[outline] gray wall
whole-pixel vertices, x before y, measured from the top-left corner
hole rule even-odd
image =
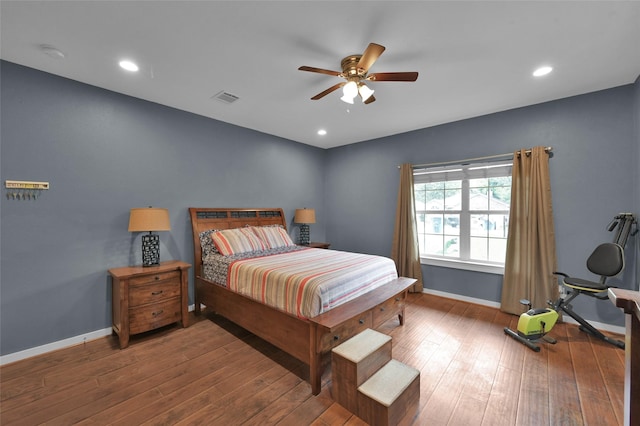
[[[575,276],[596,278],[586,270],[585,261],[597,244],[614,238],[606,229],[610,220],[619,212],[640,213],[638,202],[638,82],[635,84],[420,130],[372,141],[331,149],[327,156],[325,204],[328,216],[327,237],[336,248],[386,255],[390,255],[398,181],[397,165],[407,162],[415,164],[455,160],[505,153],[534,146],[552,146],[554,154],[550,162],[559,270]],[[501,294],[502,276],[423,265],[425,288],[498,302]],[[618,325],[624,324],[622,312],[609,303],[581,296],[574,304],[576,311],[591,320]],[[638,237],[630,239],[627,248],[627,270],[617,282],[621,287],[637,288],[634,253]]]
[[[3,189],[1,204],[1,281],[0,292],[1,354],[7,354],[110,327],[111,295],[107,269],[140,263],[140,235],[127,232],[129,208],[151,206],[169,208],[172,230],[160,234],[162,260],[180,259],[193,262],[193,250],[187,207],[283,207],[290,226],[290,233],[295,236],[297,229],[291,222],[295,208],[315,207],[320,222],[311,228],[312,239],[324,240],[323,176],[325,151],[79,83],[2,61],[1,66],[1,180],[49,181],[52,187],[36,200],[15,201],[7,199]],[[191,270],[190,291],[192,296],[193,274]]]
[[[621,211],[640,213],[640,198],[638,191],[640,83],[604,91],[324,151],[314,148],[122,95],[1,61],[0,172],[2,180],[49,181],[52,188],[35,201],[8,201],[4,191],[0,200],[0,355],[8,354],[110,327],[111,296],[107,269],[140,262],[140,236],[127,233],[129,208],[151,205],[170,209],[172,230],[161,234],[162,259],[193,259],[187,208],[191,206],[250,207],[284,207],[293,236],[296,230],[291,221],[295,207],[315,207],[319,221],[311,227],[312,240],[329,241],[334,248],[389,256],[398,184],[398,164],[453,160],[502,153],[537,145],[553,145],[555,154],[551,166],[559,264],[564,272],[587,275],[584,262],[594,246],[613,237],[604,229],[612,216]],[[427,288],[494,301],[500,300],[501,276],[432,267],[423,268]],[[576,310],[592,320],[621,325],[623,316],[609,302],[576,301]],[[630,288],[636,279],[630,266],[619,284]]]

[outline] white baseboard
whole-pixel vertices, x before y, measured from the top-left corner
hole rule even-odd
[[[620,334],[624,336],[625,334],[625,326],[617,326],[609,324],[597,322],[589,320],[588,322],[597,329],[601,331],[607,331],[613,333]],[[566,315],[563,315],[563,321],[567,323],[572,324],[579,325],[579,323],[572,318]]]
[[[36,347],[6,355],[0,357],[0,365],[4,365],[36,356],[57,350],[73,346],[110,335],[112,332],[112,328],[110,327],[104,329],[91,332]],[[194,310],[194,305],[190,305],[189,310],[190,312]]]
[[[4,365],[46,353],[80,344],[106,336],[110,335],[112,331],[111,327],[91,332],[47,344],[6,355],[0,357],[0,365]]]
[[[491,301],[464,296],[456,294],[439,291],[426,288],[423,288],[423,293],[467,302],[495,308],[500,308],[500,303],[498,302]],[[617,326],[609,324],[592,321],[588,322],[599,330],[606,331],[623,335],[625,334],[625,326]],[[572,318],[566,315],[562,316],[564,322],[578,325],[579,323]]]
[[[426,288],[423,288],[423,293],[429,294],[442,297],[471,303],[491,307],[496,308],[500,308],[500,303],[471,297],[464,296],[457,294],[439,291]]]

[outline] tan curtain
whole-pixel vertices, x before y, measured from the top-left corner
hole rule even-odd
[[[513,160],[511,201],[509,227],[501,303],[501,311],[518,315],[526,309],[519,302],[522,298],[529,299],[534,308],[545,308],[548,300],[556,300],[558,296],[557,281],[553,274],[557,266],[550,182],[548,165],[549,157],[544,147],[535,147],[527,154],[527,150],[515,151]]]
[[[417,282],[410,288],[410,292],[422,292],[423,288],[422,272],[420,263],[416,222],[415,217],[415,204],[414,195],[413,172],[411,164],[403,164],[400,168],[400,181],[392,250],[391,257],[396,264],[398,274],[405,277],[416,278]]]

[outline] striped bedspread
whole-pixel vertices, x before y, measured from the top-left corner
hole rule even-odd
[[[397,274],[394,262],[388,258],[377,256],[331,250],[309,248],[295,252],[238,260],[231,264],[227,278],[227,287],[232,290],[268,305],[302,318],[311,318],[359,296],[396,278]]]

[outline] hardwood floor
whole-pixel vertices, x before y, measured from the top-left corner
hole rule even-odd
[[[364,425],[363,421],[332,401],[330,393],[330,369],[323,376],[323,389],[319,396],[312,397],[309,384],[301,378],[306,374],[304,364],[220,317],[211,314],[192,319],[192,325],[185,329],[174,326],[133,337],[129,348],[121,351],[114,336],[0,367],[0,421],[1,425],[68,424],[98,425],[177,424],[218,425]],[[516,328],[517,317],[504,314],[496,309],[423,294],[410,294],[406,324],[399,328],[396,318],[384,324],[381,331],[393,336],[393,357],[421,371],[421,395],[419,409],[415,416],[402,420],[404,425],[623,425],[624,351],[588,336],[574,325],[558,324],[550,334],[559,341],[556,345],[543,344],[538,354],[504,335],[503,326]]]

